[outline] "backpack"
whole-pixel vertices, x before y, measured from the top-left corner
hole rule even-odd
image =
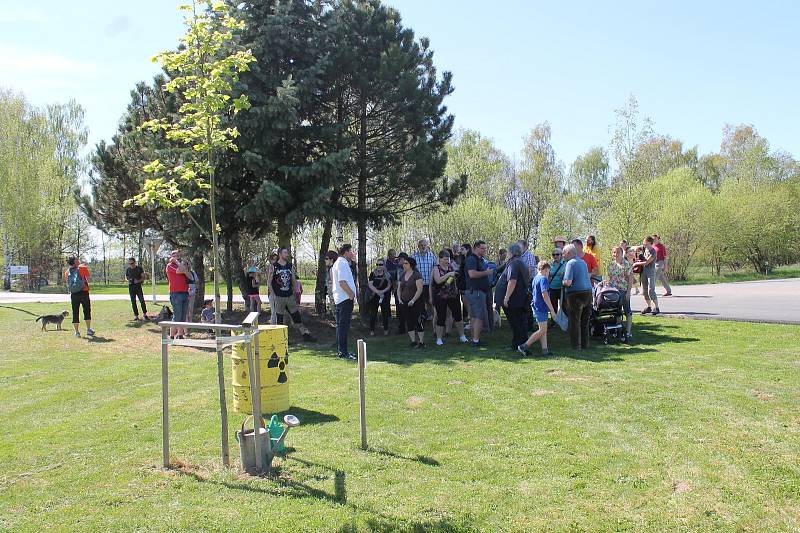
[[[85,281],[81,275],[79,267],[71,267],[68,271],[67,282],[67,287],[68,291],[72,294],[79,293],[84,290],[85,285]]]

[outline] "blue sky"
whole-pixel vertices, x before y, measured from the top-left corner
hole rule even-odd
[[[795,125],[800,122],[797,92],[800,85],[800,38],[795,26],[800,17],[800,3],[788,1],[743,2],[739,1],[682,1],[544,2],[529,0],[390,0],[417,35],[430,37],[439,70],[452,70],[456,91],[448,102],[458,127],[473,128],[494,139],[499,147],[512,155],[520,152],[523,135],[539,122],[550,121],[556,153],[567,164],[591,146],[608,144],[615,108],[622,106],[631,92],[638,98],[642,112],[654,119],[656,132],[672,135],[706,152],[718,149],[724,124],[753,123],[775,148],[800,155]],[[0,85],[24,92],[32,103],[41,104],[75,98],[85,107],[92,142],[111,137],[135,82],[150,79],[159,69],[148,60],[157,51],[175,46],[182,29],[176,3],[166,0],[140,0],[136,3],[89,0],[68,3],[45,0],[24,3],[5,1],[0,16]]]

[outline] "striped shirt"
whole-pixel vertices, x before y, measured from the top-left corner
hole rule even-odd
[[[524,252],[520,258],[525,264],[528,268],[529,274],[529,279],[532,279],[534,275],[537,271],[537,267],[539,259],[529,251]]]
[[[430,283],[432,269],[438,263],[437,257],[429,250],[425,255],[415,252],[412,256],[416,261],[417,265],[416,266],[422,277],[424,285],[429,285]]]

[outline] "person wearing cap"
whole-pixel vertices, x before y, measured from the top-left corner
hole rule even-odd
[[[562,287],[562,281],[566,266],[564,261],[562,259],[562,248],[554,248],[552,252],[552,259],[550,263],[549,282],[549,292],[550,300],[555,311],[554,316],[558,311]]]
[[[560,248],[563,250],[567,243],[567,239],[565,237],[561,236],[556,236],[553,240],[553,244],[554,248]]]

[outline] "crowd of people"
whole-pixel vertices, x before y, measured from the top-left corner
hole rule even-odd
[[[524,239],[499,250],[496,262],[487,257],[487,243],[480,241],[445,248],[434,254],[427,239],[421,239],[412,254],[389,249],[385,257],[378,258],[368,276],[365,302],[360,302],[353,248],[348,244],[326,254],[326,286],[337,324],[337,355],[346,359],[357,358],[348,348],[348,334],[355,304],[366,306],[371,335],[375,335],[378,324],[383,335],[389,336],[393,307],[399,335],[407,334],[412,348],[424,349],[429,321],[436,346],[442,346],[450,333],[462,343],[480,347],[482,335],[498,326],[504,315],[511,328],[510,348],[526,355],[536,343],[540,343],[542,355],[551,355],[547,341],[548,328],[553,326],[560,307],[565,316],[571,347],[576,350],[588,349],[594,286],[600,283],[615,288],[621,296],[625,327],[623,341],[632,341],[631,293],[640,285],[646,304],[641,314],[659,314],[656,280],[661,282],[666,292],[661,296],[672,296],[668,280],[668,251],[657,235],[646,237],[640,246],[631,247],[623,240],[605,258],[594,236],[589,234],[586,239],[554,237],[551,260],[540,260],[529,249]]]
[[[367,278],[366,301],[360,303],[354,249],[349,243],[325,254],[325,289],[335,316],[337,356],[347,359],[357,359],[348,347],[348,335],[356,303],[366,307],[372,336],[379,324],[382,335],[389,336],[393,313],[399,335],[407,335],[412,348],[426,348],[426,330],[430,327],[436,346],[443,346],[451,333],[458,342],[480,347],[483,333],[498,327],[504,315],[511,329],[510,348],[527,355],[537,342],[543,355],[550,355],[547,337],[561,309],[572,349],[581,350],[589,347],[593,289],[599,283],[615,288],[621,295],[626,342],[632,339],[631,295],[640,288],[646,304],[641,314],[660,314],[656,285],[659,281],[665,290],[661,297],[670,296],[668,252],[658,234],[646,237],[640,246],[631,246],[623,239],[605,258],[594,235],[568,240],[561,236],[554,237],[551,259],[542,261],[529,250],[527,241],[521,239],[498,251],[496,262],[487,257],[488,245],[481,240],[432,251],[428,239],[418,240],[417,250],[410,254],[390,249],[385,256],[377,259]],[[300,311],[301,288],[287,248],[282,247],[270,257],[266,273],[262,274],[251,259],[246,269],[245,305],[249,311],[261,311],[262,278],[266,283],[272,324],[283,324],[287,317],[307,342],[313,340]],[[189,261],[177,250],[170,253],[165,270],[174,322],[191,322],[198,277]],[[74,333],[79,336],[79,312],[82,307],[88,335],[92,335],[88,268],[71,256],[64,277],[71,296]],[[142,288],[146,275],[134,258],[129,258],[125,273],[135,321],[148,316]],[[206,299],[201,314],[201,322],[214,322],[213,302]],[[185,338],[186,328],[172,327],[169,338]]]

